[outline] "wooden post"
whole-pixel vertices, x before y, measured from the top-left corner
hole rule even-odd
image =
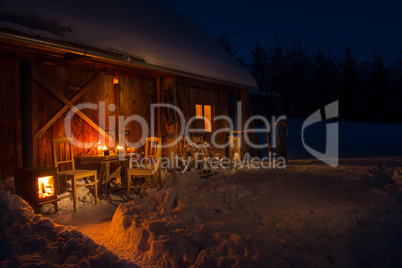
[[[176,112],[170,109],[164,109],[166,112],[167,120],[166,125],[167,129],[166,131],[166,135],[163,137],[167,145],[173,142],[176,138],[176,121],[175,123]],[[163,90],[168,91],[165,93],[169,95],[173,93],[173,99],[172,101],[171,99],[169,104],[175,105],[176,101],[175,98],[175,91],[174,87],[175,87],[172,76],[168,76],[163,78]],[[176,152],[177,145],[165,149],[166,155],[167,158],[172,160],[171,163],[174,163],[173,159],[176,155],[177,151]],[[169,167],[172,168],[174,167]]]
[[[124,99],[124,95],[123,88],[120,81],[123,79],[119,78],[118,88],[119,96],[119,116],[123,115],[126,116],[125,114],[124,107],[125,100]],[[124,132],[125,134],[125,129],[121,129],[120,130],[119,125],[117,125],[116,128],[120,132],[116,133],[117,137],[116,138],[117,142],[120,143],[120,137]],[[116,123],[119,124],[119,120],[117,117]],[[120,144],[119,145],[124,147],[124,144]],[[118,133],[120,135],[117,135]]]
[[[116,145],[119,144],[120,136],[121,131],[125,131],[119,129],[119,117],[121,113],[120,99],[120,95],[119,84],[115,84],[114,80],[113,78],[114,95],[115,113],[114,140],[114,146],[118,146]]]
[[[33,126],[32,113],[33,109],[32,92],[32,78],[31,61],[28,59],[21,59],[20,64],[21,95],[21,127],[22,149],[22,159],[24,168],[30,168],[34,167],[33,136]]]
[[[174,101],[174,105],[177,109],[177,101],[176,82],[176,78],[173,74],[172,81],[173,85]],[[178,137],[178,133],[177,126],[178,122],[177,121],[178,116],[175,111],[174,116],[174,141],[177,141]],[[174,156],[175,158],[178,154],[178,148],[179,144],[176,144],[173,151]],[[173,160],[175,159],[171,159],[171,160],[173,164],[173,168],[178,168],[176,165],[176,161]]]
[[[161,109],[162,108],[158,107],[156,113],[157,135],[157,137],[161,137]],[[156,82],[156,88],[157,92],[156,94],[157,98],[156,101],[159,105],[161,102],[161,82],[160,77],[157,77]]]

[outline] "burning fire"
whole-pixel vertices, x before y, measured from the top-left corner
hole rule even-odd
[[[38,184],[39,194],[39,198],[45,198],[54,195],[54,183],[53,176],[45,176],[47,177],[42,177],[38,178]]]

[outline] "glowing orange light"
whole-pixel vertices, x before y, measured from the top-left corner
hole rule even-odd
[[[54,181],[53,176],[45,176],[47,177],[42,177],[38,178],[38,184],[39,194],[39,198],[44,198],[55,195],[54,194]]]
[[[99,153],[102,149],[101,143],[99,140],[97,148],[97,149]]]
[[[124,148],[122,146],[118,145],[117,146],[117,150],[123,150]]]
[[[196,118],[202,118],[203,115],[202,110],[202,105],[196,104]]]

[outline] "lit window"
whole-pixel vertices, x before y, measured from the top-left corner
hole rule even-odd
[[[202,118],[203,114],[202,109],[202,105],[200,105],[196,104],[196,118]]]
[[[213,131],[212,130],[212,110],[211,105],[202,105],[196,104],[196,118],[200,118],[204,117],[204,129],[209,132]]]

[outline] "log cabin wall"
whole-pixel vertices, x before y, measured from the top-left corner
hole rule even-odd
[[[12,169],[22,166],[21,128],[20,119],[21,121],[20,108],[20,88],[19,65],[19,58],[13,53],[6,52],[0,50],[0,118],[1,122],[0,129],[0,177],[4,178],[12,176]]]
[[[210,142],[213,131],[223,128],[229,128],[229,123],[224,120],[220,120],[214,121],[214,116],[224,115],[229,116],[229,93],[231,93],[234,97],[232,105],[234,106],[234,117],[231,117],[234,129],[237,130],[237,125],[239,122],[236,117],[237,113],[237,102],[241,101],[241,129],[243,130],[245,122],[250,118],[251,114],[249,99],[247,90],[213,83],[203,82],[198,80],[182,77],[176,79],[176,89],[183,97],[183,112],[188,118],[196,115],[195,104],[206,105],[212,105],[212,132],[207,132],[200,134],[192,134],[195,135],[202,136],[206,142]],[[216,142],[221,145],[228,141],[228,133],[222,132],[216,136]],[[244,138],[242,138],[242,155],[250,151],[250,149]],[[204,126],[202,120],[197,120],[192,125],[193,128],[202,129]],[[221,157],[228,156],[226,149],[221,149],[213,148]],[[256,136],[252,134],[248,136],[253,143],[257,143]],[[252,121],[248,128],[255,128]],[[257,152],[253,152],[253,155],[257,156]]]
[[[197,80],[181,77],[176,80],[177,91],[181,93],[178,94],[178,105],[183,107],[183,112],[187,118],[186,121],[191,117],[196,116],[196,104],[203,105],[211,105],[212,110],[211,117],[212,132],[196,133],[189,136],[203,136],[204,141],[211,142],[211,137],[213,132],[219,129],[229,127],[227,121],[221,120],[214,121],[214,116],[224,115],[228,115],[228,90],[234,90],[226,86],[203,82],[197,81]],[[227,133],[221,132],[216,137],[216,142],[219,144],[225,144],[227,137]],[[204,123],[200,120],[196,120],[191,126],[191,128],[204,129]],[[213,148],[221,157],[225,157],[225,149],[221,149]]]
[[[152,103],[156,103],[156,82],[138,79],[134,79],[125,77],[119,77],[120,101],[122,105],[120,109],[120,112],[126,119],[130,116],[134,115],[138,115],[145,119],[145,121],[149,123],[151,118],[151,112],[150,108]],[[127,140],[131,143],[136,143],[140,142],[141,137],[144,130],[139,122],[131,121],[126,126]],[[150,124],[148,124],[148,133],[150,133]]]
[[[118,137],[115,114],[116,112],[125,119],[132,115],[138,115],[144,118],[148,123],[150,118],[150,113],[149,109],[155,89],[155,82],[133,78],[119,77],[118,91],[114,90],[113,78],[116,76],[106,74],[108,70],[96,68],[89,70],[75,69],[74,66],[67,68],[63,66],[56,68],[59,70],[48,70],[52,68],[40,66],[42,76],[53,83],[58,83],[60,92],[69,99],[77,92],[68,91],[68,88],[80,88],[95,74],[101,71],[106,72],[82,97],[77,100],[76,104],[85,103],[98,104],[104,101],[106,110],[104,124],[101,124],[99,109],[95,110],[89,109],[82,110],[83,113],[91,119],[109,134],[114,141],[108,139],[103,136],[79,116],[75,115],[71,123],[72,129],[72,133],[77,140],[87,143],[94,144],[100,140],[102,144],[106,144],[110,148],[117,146],[118,141]],[[59,120],[54,123],[39,139],[35,144],[38,157],[36,164],[40,166],[52,165],[51,139],[56,137],[65,136],[64,128],[65,116],[62,116]],[[35,107],[44,107],[38,113],[38,120],[34,126],[34,133],[36,133],[39,126],[43,126],[63,105],[58,103],[48,94],[39,93],[44,90],[37,87],[38,93]],[[140,125],[136,122],[129,122],[126,126],[126,139],[132,143],[139,142],[142,132]],[[89,149],[79,148],[75,148],[75,157],[81,154],[87,153]]]
[[[149,123],[151,119],[150,105],[159,100],[163,103],[167,101],[163,96],[167,91],[171,104],[177,104],[185,115],[187,119],[195,115],[195,104],[211,105],[212,109],[211,113],[212,119],[218,115],[228,115],[228,92],[233,91],[239,100],[241,95],[247,95],[247,91],[222,85],[179,76],[174,77],[166,73],[127,66],[84,57],[71,60],[66,57],[66,51],[48,51],[41,48],[20,46],[19,44],[9,44],[0,39],[0,118],[1,122],[0,137],[0,177],[5,178],[12,175],[13,169],[22,167],[21,131],[27,131],[21,124],[20,67],[20,59],[31,59],[32,71],[42,78],[66,99],[70,101],[89,80],[99,73],[103,73],[74,104],[90,103],[99,105],[102,100],[105,104],[106,110],[105,124],[101,125],[99,121],[99,110],[86,109],[81,111],[91,120],[112,135],[112,139],[116,139],[116,124],[109,124],[109,118],[115,118],[115,112],[119,113],[126,118],[132,115],[140,115]],[[65,104],[35,79],[33,79],[33,101],[33,134],[37,134],[48,122]],[[65,136],[64,125],[68,108],[51,126],[34,140],[34,158],[36,166],[53,166],[51,139]],[[80,142],[95,144],[101,136],[101,142],[108,145],[109,141],[77,114],[71,120],[72,133]],[[129,122],[125,128],[128,142],[135,143],[139,141],[143,131],[138,122]],[[212,121],[212,131],[229,126],[226,121]],[[218,144],[224,144],[226,140],[226,133],[220,133],[217,137]],[[87,153],[88,149],[74,148],[75,157]],[[163,131],[165,124],[161,115],[161,134],[164,138],[170,134]],[[210,142],[211,134],[207,132],[202,134],[195,134],[203,136],[204,140]],[[116,104],[116,111],[112,111],[108,109],[110,104]],[[220,156],[225,156],[225,148],[217,150]],[[202,127],[204,123],[197,121],[192,127]],[[118,78],[118,87],[114,85],[113,78]]]
[[[8,48],[4,49],[0,48],[0,117],[1,123],[0,136],[0,157],[1,179],[12,175],[13,169],[22,167],[20,93],[20,59],[30,59],[32,64],[32,71],[36,73],[51,85],[68,100],[74,97],[82,86],[96,74],[100,72],[105,73],[73,104],[88,103],[97,104],[101,101],[105,102],[106,114],[104,126],[99,124],[99,110],[85,109],[81,111],[90,119],[112,135],[116,134],[114,124],[109,127],[109,118],[114,118],[115,111],[108,110],[110,104],[115,104],[116,98],[115,94],[119,94],[119,113],[125,118],[134,114],[141,115],[146,121],[150,119],[150,104],[155,101],[156,81],[155,74],[143,77],[136,72],[94,62],[84,62],[66,63],[63,55],[48,55],[44,53],[33,53],[22,51],[14,51]],[[33,96],[33,131],[34,135],[65,105],[42,85],[32,78]],[[35,166],[53,166],[51,139],[65,136],[64,124],[68,110],[60,116],[47,130],[34,141],[34,154]],[[101,136],[101,141],[107,145],[109,141],[99,134],[98,131],[76,114],[71,121],[72,133],[79,141],[94,144]],[[127,139],[131,142],[138,142],[142,131],[137,122],[127,123]],[[89,150],[75,147],[74,152],[76,157],[81,154],[85,153]],[[118,91],[114,90],[113,78],[119,77]],[[26,131],[22,126],[22,131]]]
[[[75,89],[83,86],[96,72],[105,70],[98,70],[88,71],[64,65],[47,65],[36,61],[31,68],[56,88],[56,90],[69,100],[78,92]],[[34,106],[34,118],[33,123],[34,133],[37,133],[64,105],[42,86],[35,82],[33,83],[34,99],[33,97]],[[71,119],[66,117],[69,110],[57,119],[34,143],[35,155],[35,165],[40,166],[53,166],[51,139],[65,136],[65,130],[64,126],[66,121]],[[107,108],[113,102],[112,77],[104,75],[81,97],[74,104],[87,103],[99,105],[100,101],[104,101]],[[72,133],[77,140],[87,143],[94,143],[98,141],[99,133],[78,115],[75,115],[71,121]],[[109,121],[109,117],[106,112],[105,125],[99,124],[99,110],[83,109],[83,113],[102,128],[108,131]],[[75,147],[74,151],[76,158],[79,154],[86,153],[84,149]],[[108,141],[101,137],[102,143],[107,144]]]

